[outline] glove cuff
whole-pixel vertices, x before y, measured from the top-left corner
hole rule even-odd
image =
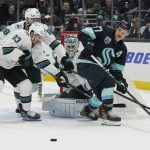
[[[68,57],[67,56],[63,56],[61,60],[61,64],[66,63],[66,59],[68,59]]]

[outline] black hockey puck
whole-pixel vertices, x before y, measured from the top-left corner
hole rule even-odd
[[[50,141],[54,141],[53,142],[58,140],[56,138],[52,138],[51,140],[50,138]]]

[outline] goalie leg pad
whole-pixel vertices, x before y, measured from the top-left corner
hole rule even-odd
[[[55,98],[51,99],[50,97],[50,100],[48,100],[44,102],[43,101],[42,108],[44,110],[49,111],[49,114],[54,117],[67,118],[73,118],[80,117],[80,112],[83,108],[84,106],[88,104],[88,99],[70,99],[64,98],[66,99],[60,98]]]

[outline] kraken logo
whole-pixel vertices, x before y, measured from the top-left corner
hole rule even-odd
[[[98,60],[105,66],[106,66],[110,65],[111,62],[111,58],[114,57],[115,57],[114,50],[113,48],[105,48],[104,50],[103,48],[102,54],[102,58],[97,57]]]

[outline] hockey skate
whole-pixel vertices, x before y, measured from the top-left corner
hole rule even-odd
[[[102,120],[102,124],[101,122],[102,125],[115,126],[120,126],[121,124],[121,118],[113,114],[112,111],[106,111],[108,112],[104,111],[103,111],[101,116]]]
[[[99,116],[90,109],[89,106],[83,106],[85,107],[81,110],[80,114],[82,117],[86,117],[92,120],[98,120]]]
[[[15,111],[17,113],[21,113],[21,109],[18,107],[20,106],[18,106]]]
[[[40,116],[41,118],[40,114],[36,113],[32,111],[26,111],[28,112],[24,111],[21,111],[21,114],[22,120],[27,121],[41,121]]]
[[[22,120],[27,121],[41,121],[40,116],[41,118],[40,114],[34,112],[30,110],[29,111],[25,111],[22,107],[22,104],[19,104],[20,112],[21,110],[20,114],[22,118]]]

